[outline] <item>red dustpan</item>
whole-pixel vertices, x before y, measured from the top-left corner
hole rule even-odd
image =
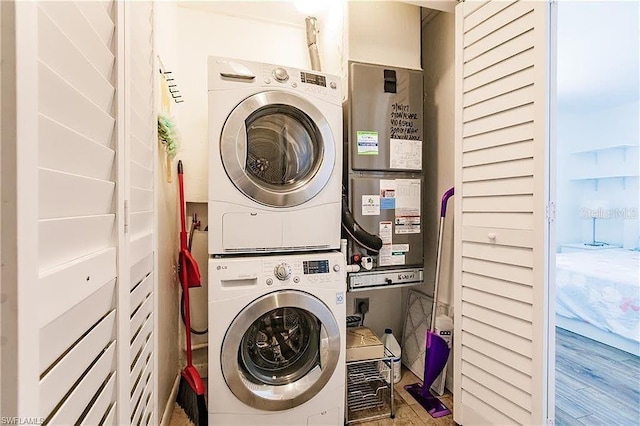
[[[434,300],[433,304],[430,328],[426,337],[425,368],[423,382],[405,386],[405,388],[433,418],[441,417],[452,413],[440,400],[431,394],[430,387],[444,368],[447,362],[450,350],[446,341],[435,332],[435,319],[437,310],[437,306],[441,260],[442,244],[447,201],[455,193],[452,187],[443,195],[442,199],[439,230],[438,235],[438,242],[434,291]]]

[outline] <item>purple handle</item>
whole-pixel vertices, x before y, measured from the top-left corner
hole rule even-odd
[[[440,217],[443,218],[446,216],[446,209],[448,200],[454,195],[454,188],[452,187],[443,194],[441,205],[441,212]]]

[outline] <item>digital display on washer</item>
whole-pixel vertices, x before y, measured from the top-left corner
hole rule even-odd
[[[303,261],[303,274],[310,274],[329,273],[329,260],[320,260],[318,261]]]
[[[301,72],[301,82],[326,87],[326,77],[321,75],[311,74],[312,73]]]

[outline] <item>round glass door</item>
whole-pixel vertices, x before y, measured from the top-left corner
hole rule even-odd
[[[328,307],[318,299],[307,293],[291,290],[286,290],[268,294],[254,301],[235,318],[227,331],[222,347],[221,363],[224,377],[231,391],[243,402],[255,408],[273,411],[288,409],[304,403],[318,393],[329,380],[336,367],[340,352],[340,338],[338,326]]]
[[[265,92],[251,96],[241,102],[232,112],[225,123],[222,133],[220,150],[223,164],[229,177],[237,188],[247,196],[262,204],[275,207],[288,207],[301,204],[316,196],[329,180],[335,160],[335,142],[327,121],[314,105],[302,98],[285,92]]]

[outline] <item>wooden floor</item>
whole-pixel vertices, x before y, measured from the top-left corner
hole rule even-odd
[[[575,425],[607,425],[640,425],[640,358],[636,356],[556,327],[556,425],[570,426]]]
[[[405,385],[421,382],[414,374],[403,366],[402,371],[402,380],[394,386],[395,419],[385,418],[369,421],[350,423],[348,425],[363,426],[423,426],[427,425],[450,426],[456,425],[453,420],[453,415],[444,416],[436,419],[432,418],[404,388]],[[453,402],[452,395],[447,389],[444,395],[439,399],[453,412]]]

